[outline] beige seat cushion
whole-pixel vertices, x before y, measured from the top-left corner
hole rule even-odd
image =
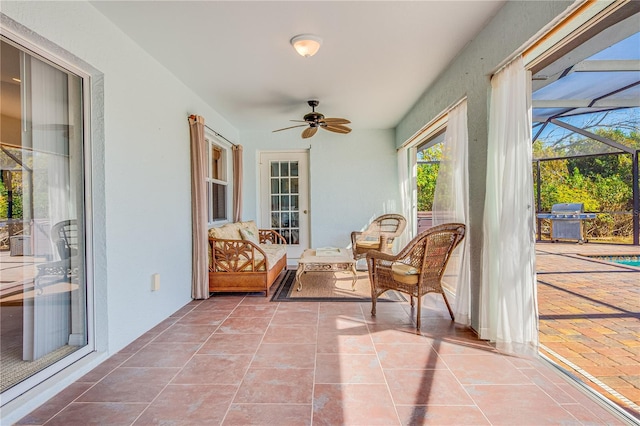
[[[392,269],[393,279],[404,284],[415,285],[418,283],[420,271],[416,268],[410,265],[405,264],[403,263],[397,262],[392,264],[391,271]]]
[[[357,247],[361,249],[376,249],[378,248],[380,244],[378,240],[369,241],[367,240],[361,240],[363,241],[358,241],[356,244]]]
[[[357,242],[356,245],[358,249],[360,249],[371,250],[371,249],[375,250],[379,249],[380,244],[379,240],[375,239],[377,240],[362,240]],[[387,245],[389,252],[392,248],[394,243],[388,243]]]
[[[286,255],[286,246],[282,244],[260,244],[260,246],[267,255],[267,263],[271,269],[280,259]]]

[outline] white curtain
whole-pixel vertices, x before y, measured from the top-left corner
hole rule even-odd
[[[23,81],[30,83],[30,96],[22,98],[30,114],[31,133],[25,132],[23,136],[23,145],[32,147],[33,205],[33,220],[32,241],[36,255],[60,259],[50,234],[51,227],[58,222],[75,217],[76,209],[71,204],[70,192],[69,139],[70,135],[68,75],[54,67],[32,56],[26,64]],[[25,296],[23,311],[23,360],[35,360],[67,344],[72,334],[72,320],[78,322],[76,315],[70,315],[72,304],[70,292],[59,292],[35,291],[33,297]],[[29,128],[29,114],[24,119]],[[83,333],[82,327],[76,327],[79,333]],[[73,341],[84,339],[80,336]]]
[[[453,222],[463,223],[467,225],[467,234],[450,259],[443,280],[445,286],[455,291],[454,313],[456,322],[465,325],[470,325],[470,266],[469,257],[468,214],[469,197],[468,190],[468,141],[467,118],[467,103],[465,99],[448,113],[447,125],[442,150],[442,158],[440,162],[433,203],[433,226]]]
[[[538,322],[535,265],[535,239],[533,198],[530,75],[524,68],[523,58],[518,57],[493,77],[490,105],[486,192],[483,229],[483,269],[480,311],[480,337],[495,342],[498,348],[507,352],[537,355],[538,337]]]
[[[416,147],[403,147],[398,150],[397,160],[398,158],[398,174],[401,194],[401,213],[407,221],[407,225],[402,235],[394,241],[396,249],[405,247],[410,240],[415,236],[417,215],[415,207],[417,201],[415,180],[416,180]]]
[[[70,219],[75,210],[70,208],[69,131],[68,91],[67,74],[35,58],[30,58],[31,94],[31,145],[33,149],[33,175],[34,181],[33,204],[33,241],[35,254],[59,259],[59,254],[54,246],[49,232],[51,227],[62,220]]]

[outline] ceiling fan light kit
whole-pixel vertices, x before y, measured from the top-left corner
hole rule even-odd
[[[297,52],[299,54],[304,57],[311,57],[317,53],[322,43],[322,39],[317,36],[309,34],[302,34],[293,37],[290,41],[291,44]]]
[[[305,114],[302,120],[290,120],[293,121],[302,121],[306,124],[297,125],[275,130],[272,132],[277,132],[294,128],[303,127],[307,127],[302,133],[302,138],[304,139],[312,137],[317,132],[318,128],[321,128],[332,132],[344,134],[351,132],[351,129],[344,124],[350,124],[349,120],[342,118],[327,118],[321,113],[314,110],[319,105],[319,101],[315,100],[310,100],[306,103],[312,108],[312,112]]]

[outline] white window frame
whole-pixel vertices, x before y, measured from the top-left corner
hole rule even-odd
[[[205,140],[207,144],[207,175],[205,179],[206,183],[207,199],[207,218],[208,226],[216,226],[233,221],[232,220],[233,174],[233,158],[232,145],[218,137],[213,133],[207,130],[205,133]],[[215,210],[213,204],[213,192],[214,184],[225,186],[225,217],[216,219],[213,216]],[[222,170],[222,175],[220,179],[214,179],[212,169],[214,148],[219,148],[222,152],[223,159]]]

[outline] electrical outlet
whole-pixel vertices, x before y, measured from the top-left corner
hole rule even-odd
[[[152,286],[151,290],[154,291],[158,291],[160,288],[160,274],[156,273],[152,275]]]

